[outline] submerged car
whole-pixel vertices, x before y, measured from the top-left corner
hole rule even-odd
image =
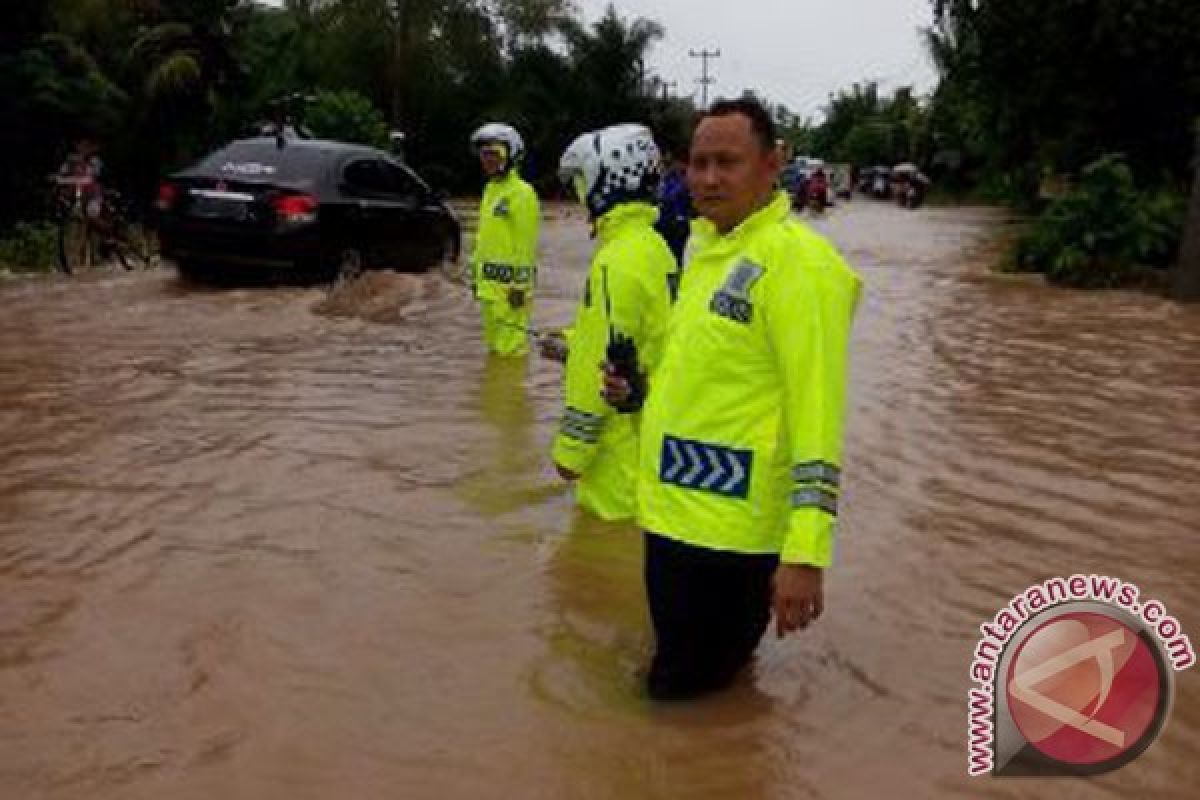
[[[462,228],[453,212],[412,170],[383,151],[363,146],[323,140],[265,136],[235,141],[161,182],[156,202],[158,230],[163,257],[173,260],[184,275],[209,277],[219,274],[231,277],[286,273],[317,277],[352,277],[372,267],[421,272],[459,255]]]

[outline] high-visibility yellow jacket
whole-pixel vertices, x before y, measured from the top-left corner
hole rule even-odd
[[[491,301],[504,299],[509,288],[532,289],[536,276],[536,254],[540,221],[540,207],[536,192],[513,168],[502,176],[488,180],[484,190],[476,238],[470,262],[472,283],[478,298]]]
[[[642,414],[638,486],[639,522],[647,530],[697,546],[743,553],[779,553],[783,562],[826,566],[831,564],[839,483],[848,340],[861,282],[828,242],[791,217],[788,197],[780,192],[772,203],[723,236],[706,220],[695,226],[695,250],[684,271],[676,305],[670,317],[665,352],[657,370],[650,377],[647,402]]]
[[[677,266],[668,246],[653,228],[658,213],[652,205],[628,202],[615,207],[595,221],[598,243],[572,331],[565,373],[565,412],[551,452],[556,463],[581,475],[576,488],[576,501],[584,508],[607,520],[633,519],[636,507],[634,498],[638,458],[635,414],[618,414],[600,397],[602,382],[598,365],[604,361],[611,330],[634,339],[642,368],[650,372],[660,359]]]

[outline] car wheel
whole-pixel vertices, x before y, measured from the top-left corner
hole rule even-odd
[[[338,257],[337,279],[342,282],[354,280],[363,274],[365,267],[361,252],[354,248],[344,248]]]
[[[211,278],[211,272],[198,262],[188,260],[176,262],[177,273],[185,282],[200,283],[208,282]]]

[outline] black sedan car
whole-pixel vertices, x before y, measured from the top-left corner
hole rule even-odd
[[[267,274],[274,270],[322,276],[352,277],[364,270],[377,267],[419,272],[459,255],[461,228],[454,214],[413,171],[379,149],[330,141],[266,136],[235,141],[161,183],[156,201],[159,239],[163,256],[174,261],[186,276],[247,276]]]

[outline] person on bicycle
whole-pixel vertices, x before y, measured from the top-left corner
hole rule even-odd
[[[100,180],[103,170],[103,161],[99,155],[100,149],[98,142],[89,136],[84,135],[76,141],[73,151],[69,153],[59,169],[59,177],[87,181],[83,188],[84,208],[86,215],[93,220],[99,218],[103,210],[104,202],[104,193]]]

